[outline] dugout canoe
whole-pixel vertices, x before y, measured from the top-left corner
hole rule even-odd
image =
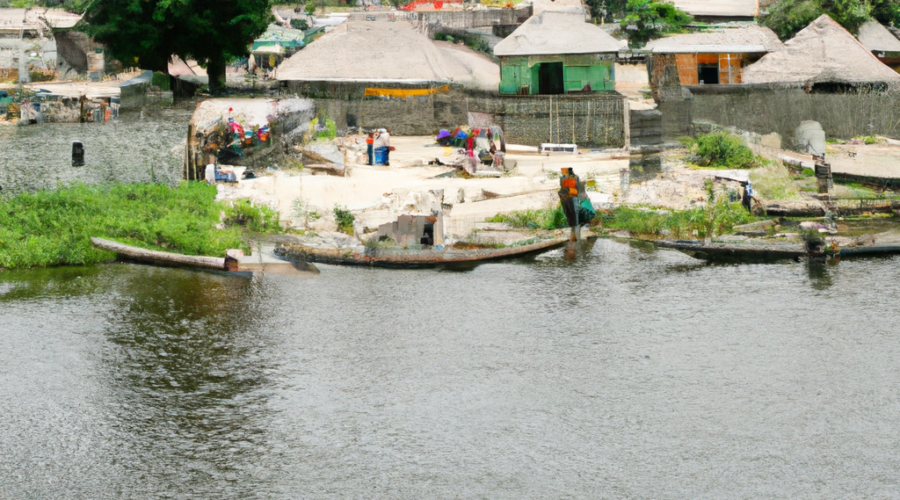
[[[283,258],[308,262],[342,265],[396,268],[424,268],[452,264],[475,263],[493,260],[520,257],[539,253],[563,246],[567,243],[568,238],[554,238],[523,245],[499,248],[457,248],[449,247],[442,249],[431,248],[415,249],[358,246],[354,249],[342,249],[334,247],[320,247],[295,243],[283,244],[275,249],[275,254]]]
[[[91,242],[95,247],[115,253],[121,258],[154,264],[164,264],[203,268],[224,271],[237,271],[237,261],[233,259],[204,256],[192,256],[145,249],[91,236]]]

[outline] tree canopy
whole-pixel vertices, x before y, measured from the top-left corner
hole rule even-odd
[[[625,10],[626,14],[620,24],[627,34],[630,46],[634,48],[641,47],[650,40],[664,34],[677,33],[683,33],[686,26],[694,20],[691,16],[668,2],[659,2],[652,0],[628,0]]]
[[[252,41],[265,30],[271,20],[272,15],[269,9],[269,0],[94,0],[87,6],[83,30],[106,47],[111,56],[130,66],[136,66],[166,73],[170,56],[176,55],[185,59],[191,58],[206,66],[211,92],[216,93],[224,79],[226,61],[247,55]]]
[[[851,33],[856,34],[861,26],[873,17],[882,24],[900,26],[900,3],[896,0],[782,0],[769,9],[768,13],[760,19],[761,23],[774,31],[783,40],[791,37],[821,15],[826,13]]]

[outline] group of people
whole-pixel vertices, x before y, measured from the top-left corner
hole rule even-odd
[[[471,173],[475,172],[478,164],[502,167],[505,160],[506,145],[499,127],[493,126],[489,127],[469,129],[470,128],[462,126],[457,128],[452,132],[442,128],[435,138],[437,143],[446,147],[454,147],[465,150],[466,162],[466,169]],[[500,145],[499,150],[495,140],[499,140]]]
[[[390,134],[388,130],[381,128],[373,132],[368,134],[366,139],[367,149],[368,165],[382,165],[389,166],[389,154],[391,150],[390,141]]]

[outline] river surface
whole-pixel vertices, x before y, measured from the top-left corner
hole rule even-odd
[[[174,185],[182,178],[183,144],[186,138],[188,124],[196,103],[186,101],[175,107],[149,110],[144,112],[122,112],[118,120],[108,123],[87,123],[83,124],[51,123],[21,126],[13,125],[0,125],[0,187],[4,195],[41,189],[53,189],[59,184],[68,184],[72,182],[98,183],[107,182],[162,182]],[[85,166],[72,168],[72,141],[81,141],[85,148]]]
[[[220,499],[377,498],[546,499],[899,498],[900,490],[900,329],[894,308],[900,293],[900,257],[849,261],[830,266],[814,264],[706,265],[676,252],[602,240],[570,257],[557,250],[535,258],[482,265],[468,271],[364,269],[320,266],[320,274],[244,278],[187,270],[123,264],[0,273],[0,498],[213,498]]]

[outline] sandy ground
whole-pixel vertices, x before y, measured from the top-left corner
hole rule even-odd
[[[220,184],[220,199],[248,198],[278,209],[284,219],[296,227],[303,227],[305,220],[294,211],[295,200],[299,200],[307,211],[315,211],[323,217],[309,226],[317,230],[333,230],[332,210],[335,204],[342,205],[353,211],[361,225],[368,230],[373,230],[380,224],[394,220],[397,214],[390,211],[391,193],[402,194],[402,190],[419,191],[443,189],[445,209],[445,231],[449,236],[464,237],[486,218],[505,212],[542,208],[556,203],[559,185],[555,175],[562,167],[571,167],[583,178],[594,178],[600,192],[610,193],[619,187],[619,170],[628,166],[628,159],[614,159],[608,154],[590,154],[550,156],[533,154],[508,154],[507,159],[517,162],[515,170],[499,177],[477,177],[469,179],[436,176],[452,171],[452,167],[428,166],[427,162],[435,158],[450,159],[444,156],[444,148],[432,146],[434,140],[429,137],[393,137],[390,142],[397,150],[391,153],[391,167],[375,167],[356,164],[352,156],[348,162],[349,176],[312,175],[305,171],[270,171],[256,179],[242,180],[234,186]]]

